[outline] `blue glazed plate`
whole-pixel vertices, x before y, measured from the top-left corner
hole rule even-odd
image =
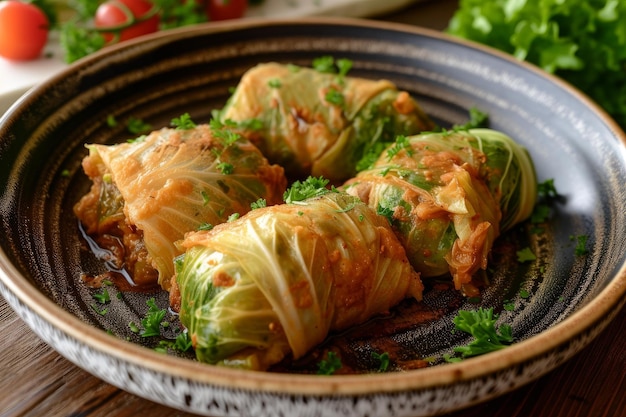
[[[420,416],[441,414],[501,395],[543,375],[581,350],[610,322],[626,299],[626,139],[615,123],[581,93],[537,69],[492,50],[415,27],[342,19],[307,18],[299,21],[252,20],[200,26],[163,33],[103,51],[70,66],[49,81],[28,92],[0,120],[0,228],[0,292],[34,332],[72,362],[112,384],[150,400],[195,413],[216,416],[250,415],[351,416]],[[323,377],[302,373],[294,363],[275,372],[249,372],[201,364],[189,358],[157,353],[152,340],[144,340],[129,330],[129,321],[139,322],[147,309],[146,300],[152,296],[165,307],[168,294],[125,293],[113,298],[104,316],[94,309],[93,290],[83,284],[82,274],[94,274],[103,267],[85,249],[72,206],[90,186],[80,167],[87,142],[111,143],[127,139],[122,127],[112,128],[106,124],[109,114],[120,120],[136,116],[159,128],[186,111],[197,121],[207,121],[212,109],[221,107],[245,70],[260,62],[273,61],[306,65],[321,54],[349,58],[355,63],[351,75],[389,79],[415,95],[432,119],[445,126],[466,121],[469,108],[476,107],[490,114],[491,127],[505,132],[527,147],[536,164],[539,181],[553,179],[561,197],[545,232],[534,237],[517,230],[500,242],[528,245],[538,254],[535,262],[519,265],[498,248],[492,268],[492,280],[480,304],[500,312],[500,323],[511,324],[516,343],[503,350],[457,363],[432,365],[469,338],[453,330],[452,318],[459,308],[477,308],[465,300],[430,291],[421,305],[401,304],[391,316],[330,339],[327,343],[342,347],[352,364],[365,363],[358,374]],[[371,372],[363,352],[377,344],[394,347],[394,368],[386,373]],[[576,236],[587,236],[587,255],[575,254]]]

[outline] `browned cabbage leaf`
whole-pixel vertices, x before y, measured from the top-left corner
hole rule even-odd
[[[234,213],[243,214],[251,209],[250,204],[263,197],[270,205],[280,202],[287,184],[283,169],[275,165],[270,165],[258,149],[245,139],[231,136],[231,143],[206,124],[187,130],[164,128],[132,142],[108,146],[95,144],[87,145],[90,153],[83,162],[84,170],[93,181],[92,189],[75,207],[75,211],[90,235],[104,237],[113,234],[122,245],[122,262],[134,279],[139,279],[153,267],[158,273],[158,283],[167,290],[174,272],[173,259],[182,252],[174,246],[187,232],[196,230],[202,226],[216,225],[225,221]],[[135,263],[133,257],[140,257],[143,262]],[[148,255],[140,255],[144,250]]]
[[[239,122],[243,127],[242,133],[258,146],[270,161],[284,167],[289,177],[303,179],[309,175],[327,178],[333,183],[346,180],[355,174],[358,163],[371,152],[379,152],[378,144],[392,142],[398,134],[408,135],[431,129],[435,126],[413,98],[406,92],[398,90],[394,84],[385,80],[372,80],[321,72],[310,68],[274,63],[258,64],[244,74],[234,93],[220,115],[221,119]],[[259,122],[259,126],[252,128],[251,120]]]

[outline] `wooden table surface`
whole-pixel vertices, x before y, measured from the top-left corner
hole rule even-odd
[[[40,340],[0,297],[0,417],[14,416],[119,417],[140,415],[154,417],[192,416],[132,395],[98,379],[69,362]],[[624,309],[609,326],[588,346],[567,363],[537,380],[517,390],[485,403],[447,415],[449,417],[527,417],[581,417],[585,416],[626,417],[626,309]],[[456,0],[435,0],[416,4],[382,19],[439,29],[443,29],[457,4]]]

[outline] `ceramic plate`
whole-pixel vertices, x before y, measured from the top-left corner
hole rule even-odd
[[[297,21],[249,21],[176,30],[98,53],[72,66],[23,96],[0,121],[0,212],[1,226],[0,289],[9,303],[40,337],[74,363],[108,382],[147,399],[192,412],[214,416],[254,415],[259,416],[411,416],[440,414],[500,395],[543,375],[578,352],[605,327],[626,299],[626,144],[624,135],[610,119],[584,96],[558,80],[492,50],[418,28],[374,22],[313,18]],[[535,236],[520,228],[502,237],[495,249],[490,274],[491,282],[478,306],[447,291],[428,291],[422,304],[403,303],[389,316],[330,339],[326,344],[342,349],[342,356],[358,373],[351,375],[318,376],[306,373],[307,363],[292,364],[274,372],[250,372],[201,364],[188,358],[154,352],[155,341],[141,338],[130,330],[129,321],[139,322],[147,310],[146,299],[155,297],[160,306],[167,306],[167,294],[114,293],[105,315],[81,277],[104,268],[86,249],[71,207],[90,186],[80,166],[87,142],[111,143],[128,139],[122,127],[112,128],[106,124],[109,114],[120,120],[136,116],[159,128],[186,111],[197,121],[208,121],[211,110],[222,106],[243,72],[259,62],[272,61],[308,65],[321,54],[347,58],[355,63],[350,75],[389,79],[413,93],[428,114],[443,127],[466,121],[469,109],[475,106],[489,114],[491,127],[509,134],[530,150],[541,182],[552,178],[562,199],[553,205],[551,220],[543,232]],[[515,343],[506,349],[456,363],[442,363],[442,357],[471,339],[453,328],[452,319],[459,308],[470,309],[480,306],[491,307],[500,314],[499,323],[511,324]],[[370,351],[381,346],[393,352],[390,371],[373,373]],[[537,261],[522,263],[510,260],[521,246],[531,246]],[[586,255],[577,255],[575,248],[578,236],[586,236]]]

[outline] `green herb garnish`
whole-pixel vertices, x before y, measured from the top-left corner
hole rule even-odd
[[[457,315],[453,320],[456,329],[468,333],[474,338],[468,345],[455,347],[454,351],[465,357],[475,356],[499,350],[509,345],[513,340],[510,326],[503,324],[497,330],[495,326],[498,316],[493,313],[493,308],[486,309],[481,307],[477,310],[470,311],[464,310],[459,310]]]
[[[343,366],[341,360],[334,352],[331,351],[327,353],[326,359],[321,360],[318,364],[318,368],[317,375],[332,375]]]
[[[105,304],[111,301],[110,296],[108,291],[105,287],[102,292],[102,293],[93,294],[93,298],[97,300],[100,304]]]
[[[409,156],[412,154],[412,150],[410,146],[410,139],[403,135],[398,135],[393,145],[387,151],[387,157],[389,161],[400,152],[403,150],[406,150]]]
[[[161,334],[160,330],[161,324],[164,318],[166,313],[166,309],[161,309],[157,306],[154,298],[151,298],[146,302],[149,307],[149,309],[145,317],[141,321],[143,328],[141,335],[143,337],[159,336]]]
[[[202,223],[198,228],[199,231],[206,231],[211,230],[215,227],[212,224],[208,223],[204,222],[206,223]]]
[[[329,88],[325,95],[325,101],[334,105],[341,106],[345,105],[345,99],[342,93],[334,88],[330,87],[332,88]]]
[[[173,118],[170,123],[171,125],[172,126],[179,130],[187,130],[195,128],[196,126],[195,122],[193,122],[189,113],[185,113],[183,114],[177,118]]]
[[[139,134],[147,132],[151,130],[152,126],[148,123],[144,122],[142,119],[131,116],[127,121],[126,126],[129,133],[135,134]]]
[[[371,355],[374,360],[378,361],[379,365],[378,370],[378,372],[383,372],[387,371],[390,362],[390,358],[388,352],[384,352],[380,354],[376,352],[372,352]]]
[[[219,169],[221,173],[227,175],[232,174],[234,170],[234,166],[232,164],[224,162],[221,162],[217,164],[217,168]]]
[[[310,198],[321,196],[332,191],[325,187],[330,181],[322,177],[313,177],[309,176],[306,180],[302,182],[298,180],[294,182],[290,188],[286,190],[283,196],[285,203],[290,204],[298,203]]]
[[[517,261],[521,263],[528,262],[536,260],[536,256],[529,247],[526,247],[516,252],[517,257]]]
[[[282,87],[282,82],[278,79],[270,79],[268,82],[268,86],[271,88],[278,88]]]
[[[251,205],[250,205],[252,210],[256,210],[255,209],[267,207],[267,203],[266,199],[262,198],[260,198],[256,201],[251,203]]]
[[[376,210],[376,213],[384,217],[388,220],[390,224],[393,222],[393,218],[394,212],[393,208],[383,206],[379,203]]]

